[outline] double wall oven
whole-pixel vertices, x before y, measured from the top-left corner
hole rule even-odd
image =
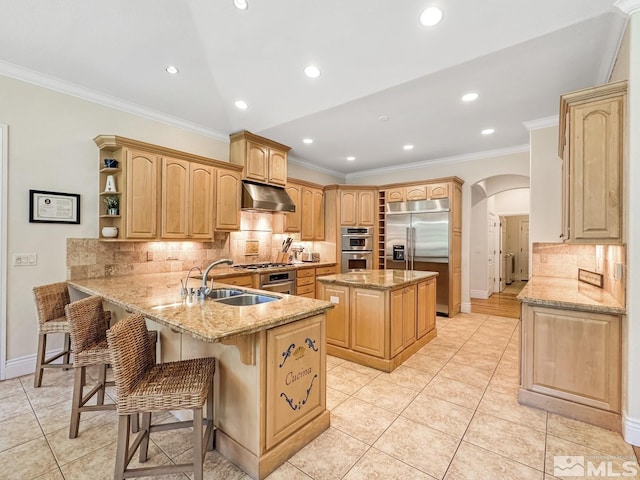
[[[343,227],[341,230],[341,273],[367,270],[373,268],[373,228],[367,227]]]

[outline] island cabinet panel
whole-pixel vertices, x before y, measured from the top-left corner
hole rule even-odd
[[[385,326],[387,317],[386,296],[386,292],[381,290],[377,290],[358,288],[353,288],[351,295],[351,321],[352,329],[351,334],[352,338],[351,347],[354,351],[363,353],[377,357],[385,358],[385,340],[387,329]]]
[[[270,449],[324,411],[326,402],[325,387],[326,354],[325,349],[325,325],[323,316],[318,316],[268,330],[266,340],[267,361],[266,404],[266,448]]]
[[[349,287],[334,285],[323,285],[321,283],[320,288],[323,292],[320,298],[329,301],[334,304],[334,309],[327,311],[327,342],[331,344],[347,348],[350,348],[350,296]]]
[[[420,282],[417,287],[416,336],[418,340],[428,333],[435,329],[436,323],[436,279],[432,279],[425,282]]]
[[[158,200],[159,194],[158,186],[160,173],[160,160],[158,156],[148,152],[133,149],[126,151],[126,238],[140,238],[149,239],[156,238],[157,234]]]
[[[620,316],[615,315],[568,310],[523,304],[522,345],[522,388],[533,392],[616,413],[620,413],[620,365],[621,361]]]
[[[396,355],[410,345],[416,340],[416,301],[417,287],[414,285],[402,288],[390,292],[391,332],[391,357]]]

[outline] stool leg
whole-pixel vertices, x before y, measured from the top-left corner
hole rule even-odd
[[[105,396],[106,386],[107,366],[108,365],[104,364],[99,366],[99,378],[98,380],[101,387],[97,392],[97,405],[103,405]]]
[[[206,407],[207,411],[206,415],[207,421],[207,426],[211,425],[211,431],[209,436],[207,440],[207,450],[211,452],[214,448],[214,431],[215,433],[214,424],[214,391],[213,382],[212,380],[207,396],[207,400]]]
[[[142,463],[146,462],[148,457],[148,448],[150,436],[151,416],[151,412],[143,412],[142,415],[142,423],[141,427],[143,438],[139,446],[140,450],[139,455],[139,462]]]
[[[70,334],[69,333],[65,333],[64,342],[64,347],[63,347],[67,353],[63,356],[63,363],[69,365],[71,364],[70,360],[71,344]],[[67,370],[70,368],[66,368],[63,370]]]
[[[114,480],[123,480],[125,470],[128,464],[127,459],[129,451],[129,441],[130,415],[119,415],[118,428],[118,433],[116,459],[114,473]]]
[[[43,367],[46,348],[46,334],[40,333],[38,341],[37,354],[36,368],[34,378],[34,388],[39,388],[41,385],[43,373]]]
[[[131,433],[135,433],[139,432],[140,428],[139,421],[139,416],[136,412],[136,414],[131,414]]]
[[[193,456],[194,480],[203,480],[203,465],[204,461],[203,450],[203,441],[202,408],[193,408]]]
[[[72,407],[70,424],[69,437],[72,439],[78,436],[80,417],[80,409],[82,402],[84,381],[85,379],[84,366],[80,367],[75,367],[74,376],[74,385],[72,399]]]

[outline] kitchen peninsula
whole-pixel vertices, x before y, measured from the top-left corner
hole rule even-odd
[[[182,273],[160,273],[94,279],[68,280],[73,296],[100,295],[117,319],[132,313],[141,313],[147,318],[151,327],[159,330],[162,362],[214,355],[218,359],[215,380],[215,401],[216,449],[256,479],[263,479],[301,448],[329,427],[329,412],[326,408],[326,379],[325,318],[332,305],[323,301],[289,295],[275,295],[279,300],[248,306],[226,305],[211,299],[180,297]],[[221,283],[214,283],[213,288],[228,287]],[[253,290],[242,288],[249,293]]]
[[[363,271],[317,277],[319,292],[318,298],[334,303],[335,308],[327,313],[327,353],[387,372],[392,371],[436,336],[436,272],[404,270],[367,270]]]

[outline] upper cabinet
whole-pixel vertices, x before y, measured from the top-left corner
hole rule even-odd
[[[113,241],[174,240],[212,240],[215,230],[240,230],[239,221],[242,167],[228,163],[122,137],[102,134],[94,139],[100,150],[100,195],[103,200],[114,195],[118,200],[118,211],[107,210],[105,202],[101,202],[100,213],[100,240]],[[102,233],[104,227],[114,227],[118,229],[116,237],[105,238]],[[115,183],[116,191],[105,191],[108,177],[110,182]],[[114,159],[119,163],[116,167],[112,166],[106,159]]]
[[[285,189],[294,202],[296,208],[295,212],[274,215],[274,233],[300,233],[300,240],[305,241],[325,240],[324,213],[324,194],[322,186],[302,180],[292,179],[288,179],[287,185]]]
[[[627,92],[627,81],[581,90],[561,96],[559,154],[563,160],[563,231],[561,236],[564,240],[579,243],[618,243],[622,241],[622,165],[624,146],[625,107]]]
[[[431,184],[425,184],[402,186],[386,189],[386,203],[433,199],[449,198],[450,194],[450,185],[447,183],[435,183]]]
[[[285,187],[287,179],[287,154],[290,148],[286,146],[246,131],[241,131],[230,136],[230,162],[244,166],[243,178],[251,180]]]
[[[376,218],[376,207],[377,191],[373,190],[354,190],[346,189],[340,191],[340,224],[343,226],[375,226]]]

